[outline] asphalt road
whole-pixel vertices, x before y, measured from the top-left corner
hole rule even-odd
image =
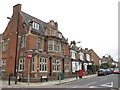
[[[69,83],[68,83],[64,86],[68,85],[70,88],[71,86],[74,87],[85,86],[91,88],[114,88],[112,89],[116,88],[114,89],[118,88],[118,74],[111,74],[109,75],[103,76],[99,76],[90,78],[84,79],[81,80],[81,79],[77,81]]]
[[[93,90],[93,88],[100,88],[100,90],[101,90],[102,87],[102,90],[119,90],[117,89],[119,85],[120,86],[119,84],[118,86],[118,82],[120,79],[120,78],[118,79],[118,74],[109,74],[111,75],[103,76],[96,76],[89,78],[83,78],[76,81],[74,81],[66,83],[59,85],[50,85],[36,86],[32,87],[34,86],[31,86],[27,87],[29,86],[25,87],[27,86],[21,87],[20,85],[21,88],[25,88],[27,90],[31,88],[37,89],[38,88],[56,88],[62,90],[66,90],[70,89],[71,90],[76,90],[73,88],[77,88],[75,89],[80,88],[89,88],[87,89],[82,89],[85,90]],[[20,88],[18,87],[13,87],[16,88]],[[60,88],[64,88],[65,89],[60,89]],[[12,87],[8,87],[6,88],[10,88]],[[120,73],[119,76],[120,77]],[[120,85],[120,82],[119,83]]]

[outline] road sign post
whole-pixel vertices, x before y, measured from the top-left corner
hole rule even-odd
[[[30,82],[30,59],[32,59],[32,53],[30,51],[28,54],[28,86]]]

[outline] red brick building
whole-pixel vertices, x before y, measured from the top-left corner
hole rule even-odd
[[[94,65],[100,65],[100,61],[101,61],[100,57],[97,55],[93,49],[88,50],[90,51],[91,55],[91,59],[94,63]]]
[[[28,63],[27,54],[30,49],[33,56],[33,57],[30,61],[30,76],[32,77],[51,76],[55,76],[59,74],[60,73],[64,73],[65,75],[66,76],[70,74],[71,70],[71,62],[69,48],[67,39],[65,39],[61,32],[58,29],[58,24],[52,20],[51,21],[47,23],[36,18],[26,13],[21,11],[21,6],[20,4],[13,6],[13,14],[3,34],[2,47],[3,45],[2,54],[2,60],[4,60],[6,65],[4,72],[3,70],[3,75],[7,75],[12,74],[15,76],[17,75],[17,69],[18,71],[18,75],[22,76],[27,77],[28,73]]]
[[[1,73],[2,63],[2,45],[1,41],[2,39],[2,35],[0,33],[0,71]]]

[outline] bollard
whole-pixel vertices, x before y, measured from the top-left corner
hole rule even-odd
[[[42,81],[42,75],[41,77],[41,83]]]
[[[46,82],[48,82],[48,77],[47,75]]]
[[[10,80],[11,76],[9,74],[8,85],[10,85]]]

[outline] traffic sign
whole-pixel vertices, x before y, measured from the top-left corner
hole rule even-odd
[[[28,55],[28,59],[32,59],[32,53],[29,52]]]

